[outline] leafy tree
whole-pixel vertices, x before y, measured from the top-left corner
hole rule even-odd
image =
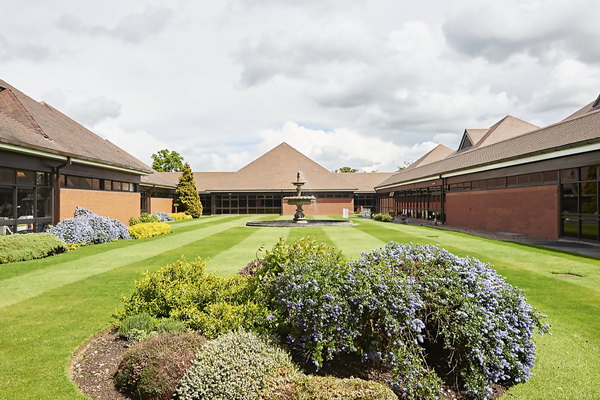
[[[199,195],[189,163],[185,163],[183,166],[182,173],[179,178],[179,182],[176,188],[175,206],[178,207],[178,211],[183,212],[190,215],[194,218],[198,218],[202,215],[203,207],[200,201]]]
[[[159,151],[151,156],[153,160],[152,168],[159,172],[177,172],[182,171],[183,167],[183,158],[178,152],[174,151],[169,151],[168,149],[164,149]]]
[[[351,167],[345,166],[333,171],[336,173],[355,173],[359,170]]]

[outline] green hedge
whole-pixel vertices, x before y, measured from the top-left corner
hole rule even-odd
[[[395,219],[391,216],[392,215],[379,213],[373,216],[373,219],[377,221],[384,222],[391,222]]]
[[[128,228],[131,238],[135,239],[139,239],[168,234],[172,232],[171,226],[163,222],[150,222],[148,223],[139,223],[132,226]]]
[[[66,243],[50,233],[30,233],[28,234],[17,234],[0,237],[0,264],[20,261],[24,261],[46,257],[65,252],[68,250]]]
[[[190,215],[183,212],[178,212],[180,213],[170,213],[169,215],[176,221],[183,220],[192,219],[194,218]]]

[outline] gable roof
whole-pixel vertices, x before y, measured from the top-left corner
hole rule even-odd
[[[476,144],[476,147],[483,147],[516,137],[529,132],[539,129],[539,127],[535,125],[509,115],[507,115],[491,127]]]
[[[0,80],[0,111],[0,124],[4,128],[0,130],[0,143],[36,150],[61,156],[69,156],[81,160],[100,164],[108,168],[121,168],[133,173],[145,174],[152,172],[150,167],[112,143],[100,137],[46,103],[37,102],[5,82]],[[8,150],[12,149],[7,145]]]
[[[454,153],[454,150],[442,144],[439,144],[433,149],[417,160],[408,166],[407,168],[413,168],[424,165],[429,164],[433,162],[441,160],[445,158]]]
[[[437,178],[441,175],[453,173],[462,174],[476,167],[493,166],[502,162],[521,159],[527,162],[527,158],[537,155],[554,153],[560,150],[569,149],[600,143],[600,110],[590,112],[579,117],[573,118],[502,141],[479,147],[472,150],[457,153],[439,161],[412,169],[406,169],[396,174],[376,187],[379,190],[410,183],[416,181],[424,181]]]
[[[461,151],[471,147],[477,145],[484,136],[490,129],[465,129],[464,133],[457,151]]]

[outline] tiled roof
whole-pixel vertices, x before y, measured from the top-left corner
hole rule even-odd
[[[539,129],[539,127],[514,117],[508,115],[492,126],[474,146],[475,147],[482,147],[487,146],[525,134],[534,130]]]
[[[166,188],[175,188],[177,184],[177,178],[175,178],[175,182],[167,173],[162,173],[154,171],[150,174],[141,177],[140,183],[145,186],[156,186]]]
[[[411,169],[406,169],[394,175],[380,184],[376,188],[387,187],[452,172],[521,158],[542,153],[550,153],[565,148],[600,142],[600,110],[598,110],[573,118],[502,141],[483,146],[470,150],[456,153],[445,159],[429,164]]]
[[[60,112],[46,103],[35,101],[0,79],[0,87],[5,89],[0,91],[0,125],[4,129],[0,129],[0,143],[4,143],[60,155],[74,157],[79,159],[131,170],[142,173],[148,173],[152,171],[150,167],[112,143],[100,137]]]
[[[435,162],[445,158],[454,153],[454,150],[442,144],[439,144],[433,149],[417,160],[408,166],[407,168],[414,168]]]
[[[374,187],[390,177],[395,173],[391,172],[387,173],[374,172],[368,173],[366,172],[362,173],[356,172],[358,173],[338,173],[340,179],[345,180],[350,185],[356,188],[355,193],[374,193]]]

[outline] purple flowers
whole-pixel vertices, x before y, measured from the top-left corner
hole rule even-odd
[[[109,242],[114,240],[123,239],[127,240],[130,239],[129,233],[127,228],[121,221],[97,215],[91,211],[83,208],[77,207],[74,218],[65,219],[56,225],[48,228],[47,232],[52,234],[58,237],[67,243],[74,244],[96,244]]]

